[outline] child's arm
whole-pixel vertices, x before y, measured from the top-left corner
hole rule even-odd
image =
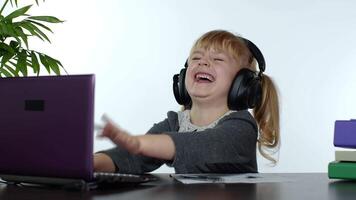
[[[111,173],[115,172],[115,165],[112,159],[107,155],[103,153],[97,153],[95,154],[94,155],[94,171],[99,172],[111,172]]]
[[[257,172],[256,153],[257,131],[257,127],[252,117],[247,110],[229,115],[227,118],[222,119],[220,123],[213,129],[207,129],[196,134],[189,132],[177,132],[177,124],[175,124],[177,115],[168,115],[167,119],[154,126],[155,128],[149,130],[147,134],[142,136],[131,136],[125,131],[111,123],[106,125],[102,136],[112,139],[119,145],[113,149],[103,152],[110,156],[119,172],[124,173],[140,173],[152,171],[160,166],[168,160],[169,165],[175,167],[176,173],[230,173]]]
[[[138,154],[164,160],[173,160],[175,153],[175,146],[170,136],[164,134],[156,135],[152,135],[148,134],[139,136],[133,136],[128,133],[124,130],[119,127],[114,125],[112,122],[108,122],[104,128],[102,134],[99,136],[107,137],[120,146],[125,149],[129,152],[133,154]]]

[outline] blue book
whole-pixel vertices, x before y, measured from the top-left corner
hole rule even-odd
[[[337,120],[335,121],[334,138],[334,145],[335,147],[352,148],[356,148],[356,120],[354,119],[350,119],[352,120]]]

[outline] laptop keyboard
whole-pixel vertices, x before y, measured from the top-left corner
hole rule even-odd
[[[142,175],[129,174],[115,173],[96,172],[94,174],[94,178],[97,183],[107,183],[112,184],[119,183],[117,184],[123,183],[121,184],[130,183],[140,183],[147,182],[153,179],[148,176]]]

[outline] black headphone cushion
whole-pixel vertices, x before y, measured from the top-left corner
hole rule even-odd
[[[230,89],[228,100],[228,105],[231,110],[243,110],[255,107],[260,101],[262,94],[262,90],[261,83],[260,79],[256,73],[249,69],[245,68],[243,68],[237,73],[233,82]]]
[[[186,68],[184,68],[180,71],[179,78],[179,82],[178,80],[179,84],[178,83],[179,91],[179,96],[182,103],[182,105],[186,105],[186,107],[189,103],[190,105],[191,99],[186,89],[185,84]]]

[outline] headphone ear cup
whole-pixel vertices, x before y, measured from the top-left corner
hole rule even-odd
[[[234,110],[243,110],[255,107],[260,101],[262,94],[262,90],[260,78],[257,76],[255,72],[246,68],[243,68],[237,73],[233,82],[231,86],[228,98],[228,105],[229,109]]]
[[[186,70],[184,67],[180,72],[178,76],[178,74],[174,75],[173,80],[173,90],[176,101],[181,105],[187,106],[190,104],[191,100],[191,99],[186,89],[185,84],[185,80]]]
[[[250,85],[250,89],[247,91],[249,92],[248,97],[249,95],[248,102],[248,106],[249,108],[253,108],[260,104],[262,99],[262,87],[261,80],[257,75],[252,81]]]
[[[179,92],[179,74],[175,74],[173,77],[173,90],[174,96],[176,100],[178,103],[179,104],[181,105],[182,103]]]

